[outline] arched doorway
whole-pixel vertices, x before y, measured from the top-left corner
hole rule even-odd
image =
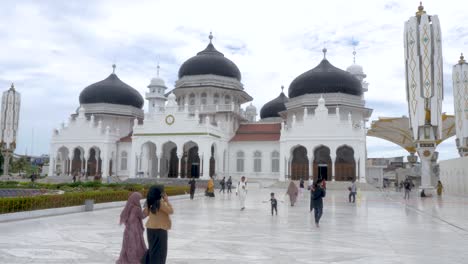
[[[209,176],[212,177],[214,176],[216,172],[215,169],[216,162],[215,157],[215,145],[213,144],[210,151],[211,153],[209,163]]]
[[[69,149],[63,146],[58,149],[57,154],[57,158],[55,164],[55,169],[54,173],[58,176],[59,175],[64,176],[69,174],[68,169],[69,171]]]
[[[337,149],[336,153],[335,170],[335,181],[353,181],[356,177],[356,165],[354,157],[354,151],[351,147],[347,146],[342,146]]]
[[[292,155],[291,168],[291,179],[294,180],[298,180],[302,179],[307,180],[309,176],[309,160],[307,156],[307,152],[306,148],[302,146],[297,146],[299,147],[294,148]]]
[[[83,171],[84,173],[84,150],[80,147],[78,147],[73,150],[73,154],[71,170],[71,175],[77,174],[80,175]]]
[[[100,157],[100,149],[96,147],[94,147],[90,149],[90,153],[89,158],[87,162],[88,162],[87,172],[86,172],[88,176],[94,176],[101,175],[101,171],[102,161]]]
[[[187,177],[188,178],[199,178],[200,172],[200,160],[198,152],[198,146],[195,142],[191,141],[184,144],[184,153],[181,163],[182,161],[182,168],[181,177],[183,178]]]
[[[142,146],[141,167],[140,172],[143,172],[143,176],[146,177],[156,177],[157,175],[158,167],[158,163],[156,153],[156,147],[155,143],[151,142],[147,141],[149,142],[145,142]]]
[[[330,150],[328,147],[324,146],[318,146],[314,151],[313,173],[313,177],[314,181],[320,180],[324,180],[329,181],[332,177],[331,173],[332,171],[331,167],[332,163],[330,155]]]
[[[166,142],[163,146],[162,163],[165,167],[161,166],[161,174],[171,178],[177,178],[178,176],[178,172],[179,160],[177,154],[177,146],[174,142],[168,141],[170,142]]]

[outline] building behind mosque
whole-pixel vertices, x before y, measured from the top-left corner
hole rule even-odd
[[[85,174],[91,176],[99,175],[105,178],[110,176],[160,178],[200,178],[232,176],[236,178],[245,175],[252,179],[267,180],[306,179],[311,176],[328,180],[347,181],[354,179],[365,181],[366,148],[365,124],[373,111],[365,106],[364,94],[368,85],[364,80],[366,76],[361,66],[353,64],[345,71],[333,66],[326,58],[326,49],[322,50],[325,56],[314,69],[307,70],[292,81],[286,95],[282,88],[278,96],[267,103],[260,110],[260,119],[257,121],[257,109],[251,104],[242,108],[254,99],[248,94],[249,87],[243,87],[241,71],[235,64],[214,47],[211,33],[209,43],[205,49],[183,63],[180,67],[174,89],[169,92],[165,82],[159,76],[151,79],[146,96],[148,112],[143,111],[144,99],[140,93],[120,79],[114,72],[105,79],[84,88],[79,97],[80,105],[76,113],[71,114],[68,124],[54,131],[51,142],[49,175],[62,175]]]

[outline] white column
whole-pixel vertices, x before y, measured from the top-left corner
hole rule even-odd
[[[109,177],[109,155],[106,151],[104,154],[103,152],[104,159],[103,157],[102,166],[102,179]]]
[[[96,160],[96,175],[98,175],[100,170],[99,162],[101,151],[97,151],[95,152]],[[101,166],[104,164],[104,161],[100,162],[102,163]]]
[[[202,152],[203,160],[203,174],[202,179],[209,179],[209,162],[211,154],[211,150],[210,146],[208,147],[203,148],[203,154]]]
[[[50,161],[49,164],[49,169],[48,176],[54,176],[55,174],[55,161],[56,163],[55,155],[51,155]]]
[[[180,178],[181,178],[181,173],[183,168],[182,167],[183,150],[183,147],[177,146],[177,150],[178,164],[178,170],[177,177]]]
[[[332,181],[335,181],[335,166],[336,156],[332,155],[331,156],[332,163],[331,166],[331,175]]]
[[[85,166],[84,170],[85,172],[85,177],[88,173],[88,167],[89,155],[86,155],[85,158]]]
[[[286,161],[286,157],[280,151],[280,166],[279,181],[284,182],[285,180],[286,172],[287,168]]]
[[[162,164],[162,155],[163,155],[162,151],[157,153],[157,164],[158,162],[157,170],[157,178],[161,178],[162,177],[161,172],[162,174],[162,168],[161,170]]]
[[[359,158],[356,162],[355,160],[355,177],[357,178],[355,178],[357,182],[361,182],[361,180],[360,176],[361,176],[359,171],[360,163],[359,164],[360,159]]]
[[[309,176],[308,178],[309,180],[311,176],[312,178],[314,171],[313,173],[313,168],[314,156],[313,149],[308,149],[309,156],[308,154],[309,158],[310,156],[308,165],[309,167]]]
[[[70,157],[69,155],[69,163],[68,165],[69,169],[68,174],[70,176],[72,176],[72,166],[73,156],[73,152]]]

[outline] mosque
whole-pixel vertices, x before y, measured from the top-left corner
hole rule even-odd
[[[323,49],[323,58],[316,67],[301,74],[291,82],[286,96],[284,91],[260,108],[260,119],[257,121],[257,110],[252,104],[242,107],[254,99],[248,94],[249,88],[243,86],[241,72],[234,62],[225,57],[213,44],[213,37],[210,32],[209,42],[206,48],[184,62],[180,67],[174,89],[170,91],[159,75],[151,79],[146,96],[148,113],[143,111],[144,99],[138,91],[121,80],[114,71],[106,78],[83,89],[79,97],[80,107],[70,116],[68,124],[54,131],[51,140],[49,175],[72,175],[76,173],[106,177],[115,176],[126,178],[140,177],[155,178],[200,178],[232,176],[236,178],[245,175],[252,179],[263,179],[284,181],[288,179],[306,179],[310,176],[334,181],[365,180],[366,148],[366,135],[365,124],[373,111],[365,106],[364,93],[368,88],[362,66],[353,64],[344,71],[334,66],[326,58],[327,49]]]

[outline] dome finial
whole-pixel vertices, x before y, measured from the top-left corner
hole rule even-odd
[[[285,85],[281,85],[281,90],[283,94],[284,86]]]
[[[461,53],[460,57],[459,64],[465,64],[466,62],[464,59],[463,53]]]
[[[326,50],[325,46],[322,50],[323,54],[324,54],[324,58],[322,59],[326,59],[327,48]]]
[[[210,45],[212,42],[213,36],[211,30],[210,32],[209,37]]]
[[[420,2],[420,4],[418,8],[418,11],[416,12],[416,16],[419,17],[427,12],[425,11],[424,10],[424,5],[423,7],[422,2]]]
[[[14,84],[12,81],[10,89],[14,90],[15,89]]]
[[[113,64],[112,66],[113,70],[112,74],[115,74],[116,64]]]
[[[356,53],[355,46],[353,48],[353,64],[356,64],[356,59],[355,61],[356,57]]]
[[[157,77],[159,77],[159,73],[160,69],[159,61],[158,60],[157,67]]]

